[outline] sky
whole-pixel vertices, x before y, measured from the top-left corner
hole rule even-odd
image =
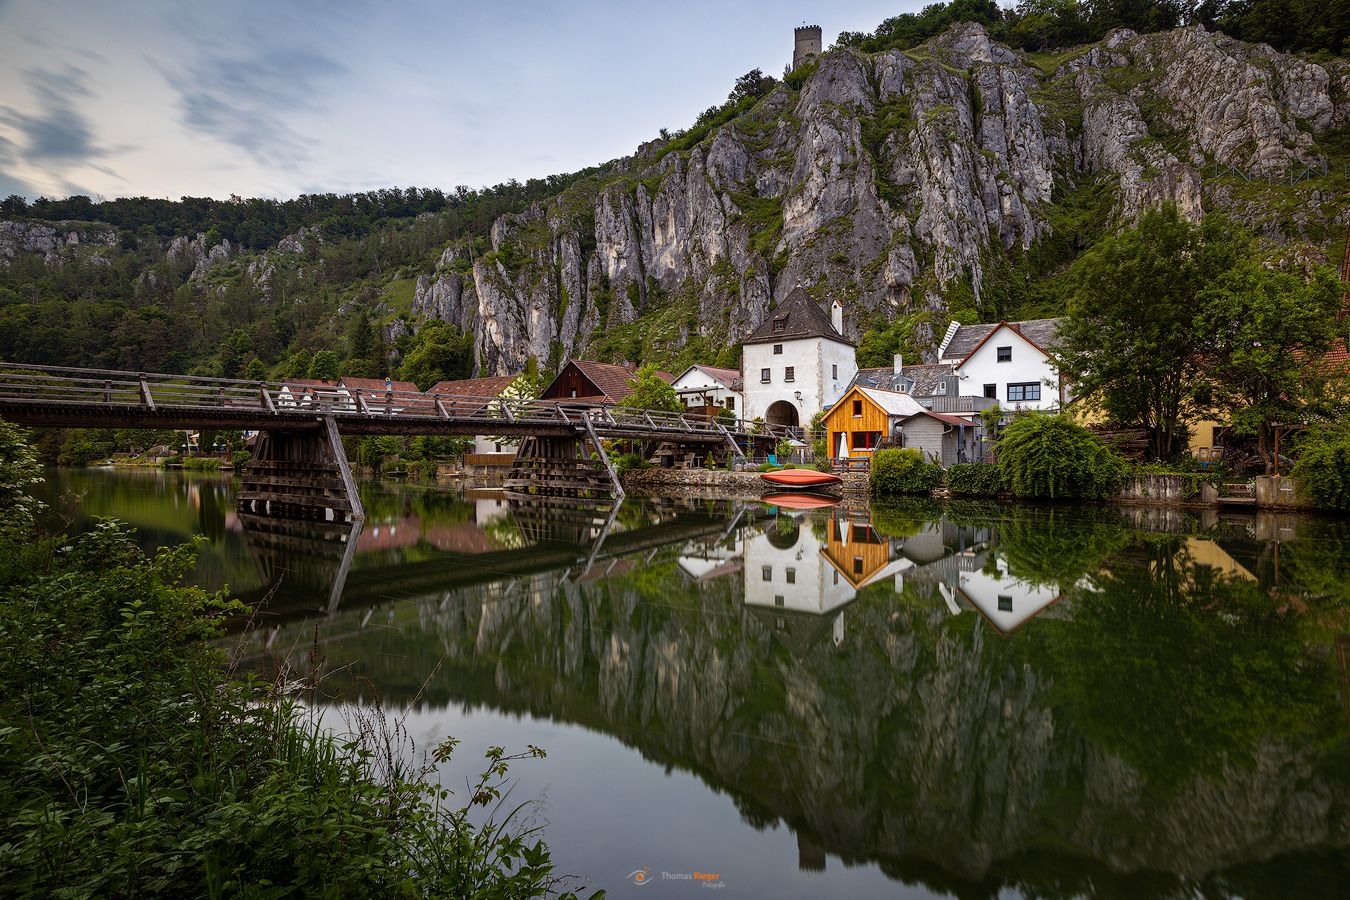
[[[301,193],[358,191],[392,186],[473,187],[573,171],[629,154],[661,130],[688,127],[702,110],[724,101],[737,76],[755,68],[779,77],[791,56],[794,26],[818,23],[827,48],[840,31],[871,31],[886,17],[917,9],[930,0],[842,0],[828,3],[716,0],[600,2],[596,0],[369,2],[298,0],[117,0],[0,0],[0,196],[23,196],[292,197]]]

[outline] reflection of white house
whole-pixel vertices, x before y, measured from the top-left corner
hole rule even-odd
[[[705,582],[740,572],[742,568],[742,559],[744,552],[744,542],[738,534],[729,540],[706,546],[690,546],[678,557],[677,566],[693,582]]]
[[[812,636],[818,624],[831,623],[835,646],[842,642],[844,635],[843,607],[855,598],[857,590],[828,564],[805,516],[797,518],[782,514],[762,531],[744,539],[744,603],[770,622],[776,634],[796,652],[802,652],[814,642]],[[833,621],[826,617],[833,613]]]
[[[682,403],[691,410],[706,410],[706,414],[712,414],[715,409],[724,409],[734,412],[739,416],[743,406],[741,388],[741,375],[737,370],[694,364],[684,371],[671,384]]]
[[[745,419],[763,418],[769,424],[807,426],[814,415],[838,399],[856,372],[855,347],[843,335],[843,308],[836,300],[829,315],[801,288],[796,288],[744,342],[742,364]]]
[[[410,405],[418,402],[418,398],[412,398],[407,395],[421,393],[415,383],[407,381],[398,381],[390,379],[367,378],[343,376],[339,381],[339,385],[352,398],[347,402],[359,411],[374,414],[397,414]]]
[[[994,627],[1005,634],[1013,631],[1063,596],[1056,585],[1040,585],[1012,575],[1006,559],[995,553],[981,569],[960,574],[959,583],[961,592]]]
[[[1056,341],[1059,319],[1043,319],[963,326],[956,322],[951,323],[939,348],[939,356],[942,363],[950,364],[960,379],[960,395],[996,399],[1003,409],[1056,409],[1068,401],[1067,386],[1062,382],[1050,353]]]

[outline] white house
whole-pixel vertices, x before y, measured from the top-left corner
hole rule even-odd
[[[857,371],[855,345],[843,336],[843,307],[835,300],[828,315],[803,288],[797,287],[744,342],[742,362],[745,419],[763,418],[770,425],[807,426],[814,415],[838,399]]]
[[[1041,319],[1018,322],[1001,321],[995,324],[963,325],[957,322],[951,323],[939,348],[939,362],[951,365],[960,379],[960,395],[996,399],[1003,410],[1025,409],[1054,410],[1063,406],[1070,398],[1051,355],[1057,335],[1059,319]]]
[[[685,406],[691,410],[725,409],[735,413],[739,417],[743,411],[742,381],[741,373],[736,370],[695,364],[685,370],[671,383],[677,395]]]

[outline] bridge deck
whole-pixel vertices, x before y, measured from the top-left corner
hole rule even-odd
[[[637,410],[609,405],[396,391],[376,391],[294,381],[265,382],[106,370],[31,366],[0,362],[0,416],[22,425],[64,427],[130,427],[176,429],[197,428],[300,431],[321,428],[324,418],[333,417],[341,432],[351,434],[436,435],[472,436],[486,434],[508,438],[585,435],[587,421],[598,437],[714,444],[756,438],[774,440],[787,434],[785,429],[738,419],[715,419],[700,415]]]

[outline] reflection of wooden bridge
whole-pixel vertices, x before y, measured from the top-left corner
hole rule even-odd
[[[652,450],[664,443],[698,454],[740,455],[753,440],[774,440],[773,427],[737,419],[731,422],[702,416],[550,401],[473,397],[388,390],[380,391],[296,382],[263,382],[0,363],[0,417],[22,425],[63,427],[251,430],[260,432],[239,498],[241,508],[251,513],[325,519],[359,519],[364,515],[341,441],[341,435],[500,435],[521,445],[507,486],[531,494],[580,497],[624,495],[602,443],[607,439],[627,440]]]
[[[551,572],[559,572],[560,580],[584,581],[603,576],[616,560],[688,542],[724,538],[729,529],[726,509],[676,509],[663,521],[626,530],[616,527],[618,506],[603,510],[556,499],[511,500],[511,509],[524,546],[479,553],[443,551],[424,561],[371,567],[352,566],[364,523],[319,523],[241,513],[245,539],[259,567],[264,586],[236,596],[248,605],[258,607],[271,622],[312,616],[316,611],[369,606],[396,597],[423,596]]]

